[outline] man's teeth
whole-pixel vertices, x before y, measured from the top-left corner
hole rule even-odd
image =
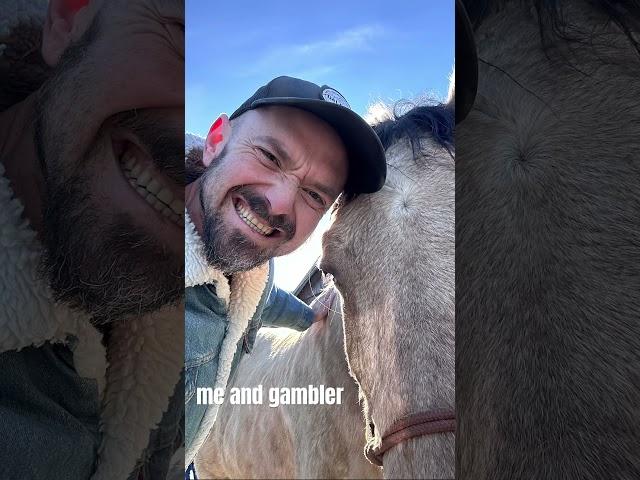
[[[243,221],[251,228],[255,231],[261,234],[266,236],[271,234],[275,230],[261,222],[247,209],[241,205],[237,205],[236,210]]]
[[[179,225],[184,225],[184,200],[175,197],[169,187],[164,183],[164,179],[156,176],[155,172],[152,169],[141,164],[132,153],[128,152],[122,157],[123,171],[125,176],[131,185],[153,208],[164,216]]]

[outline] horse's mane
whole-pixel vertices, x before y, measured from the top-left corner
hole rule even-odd
[[[425,147],[424,139],[428,139],[444,149],[453,157],[455,148],[454,138],[455,118],[455,109],[451,104],[439,103],[428,105],[420,105],[408,100],[400,100],[392,106],[378,103],[369,107],[369,113],[365,116],[382,143],[384,150],[386,150],[399,140],[405,138],[409,140],[414,158],[420,158]],[[344,203],[353,199],[359,195],[345,191],[334,206],[334,210]]]
[[[388,112],[388,118],[372,126],[379,138],[385,150],[402,138],[406,137],[410,141],[414,156],[418,156],[423,147],[423,139],[427,137],[453,155],[454,143],[455,111],[451,106],[440,103],[432,105],[416,105],[407,101],[400,101],[395,104],[392,111]]]
[[[531,5],[537,13],[541,40],[545,45],[548,32],[554,37],[569,41],[580,41],[583,36],[593,32],[579,32],[567,16],[564,7],[567,1],[559,0],[520,0],[523,5]],[[611,21],[620,27],[640,55],[640,42],[634,34],[638,34],[640,23],[640,0],[582,0],[586,7],[593,9],[603,14]],[[504,9],[512,1],[508,0],[462,0],[474,29],[478,28],[486,18]]]

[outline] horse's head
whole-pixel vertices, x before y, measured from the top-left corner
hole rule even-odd
[[[639,376],[636,362],[640,335],[638,288],[640,229],[639,149],[640,145],[640,6],[638,2],[613,0],[477,1],[465,0],[477,46],[478,82],[474,106],[457,129],[456,185],[457,389],[458,429],[457,434],[458,474],[460,478],[580,478],[635,477],[640,462],[637,413]]]
[[[358,382],[365,401],[367,419],[373,427],[367,433],[377,441],[398,418],[417,412],[454,407],[454,163],[453,144],[454,110],[449,105],[417,106],[403,114],[387,112],[387,119],[373,126],[387,151],[388,175],[384,187],[377,193],[342,199],[336,207],[333,225],[323,238],[322,269],[332,274],[343,299],[343,311],[346,350],[351,371]],[[440,450],[439,462],[449,461],[447,468],[453,469],[453,442],[449,443],[446,454]],[[422,460],[414,458],[414,469]],[[389,470],[386,455],[385,473]],[[396,455],[403,447],[394,448]]]

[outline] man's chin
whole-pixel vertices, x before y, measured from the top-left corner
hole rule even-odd
[[[275,256],[275,252],[271,249],[261,249],[239,231],[234,229],[232,232],[226,232],[224,228],[217,224],[205,221],[203,240],[205,247],[206,260],[211,266],[227,275],[232,275],[240,272],[253,270],[268,261]]]
[[[184,290],[184,256],[169,253],[155,239],[141,232],[124,216],[116,217],[112,223],[105,224],[103,219],[108,218],[100,209],[81,202],[83,181],[78,180],[72,185],[51,193],[45,219],[45,241],[46,251],[43,260],[43,272],[46,276],[57,300],[87,313],[96,324],[104,324],[135,315],[141,315],[178,302],[182,298]]]
[[[237,252],[231,255],[225,255],[212,250],[207,250],[206,255],[206,259],[209,265],[227,275],[232,275],[241,272],[252,270],[260,266],[269,261],[272,257],[266,254],[260,254],[258,255],[254,252]]]

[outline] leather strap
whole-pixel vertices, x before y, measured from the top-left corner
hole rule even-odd
[[[365,448],[365,455],[370,462],[378,466],[383,466],[383,456],[390,449],[403,442],[412,438],[439,433],[455,432],[456,428],[456,423],[455,412],[452,410],[440,410],[429,412],[422,412],[404,417],[395,422],[386,434],[382,437],[382,441],[378,447],[374,449],[375,437],[370,439]]]

